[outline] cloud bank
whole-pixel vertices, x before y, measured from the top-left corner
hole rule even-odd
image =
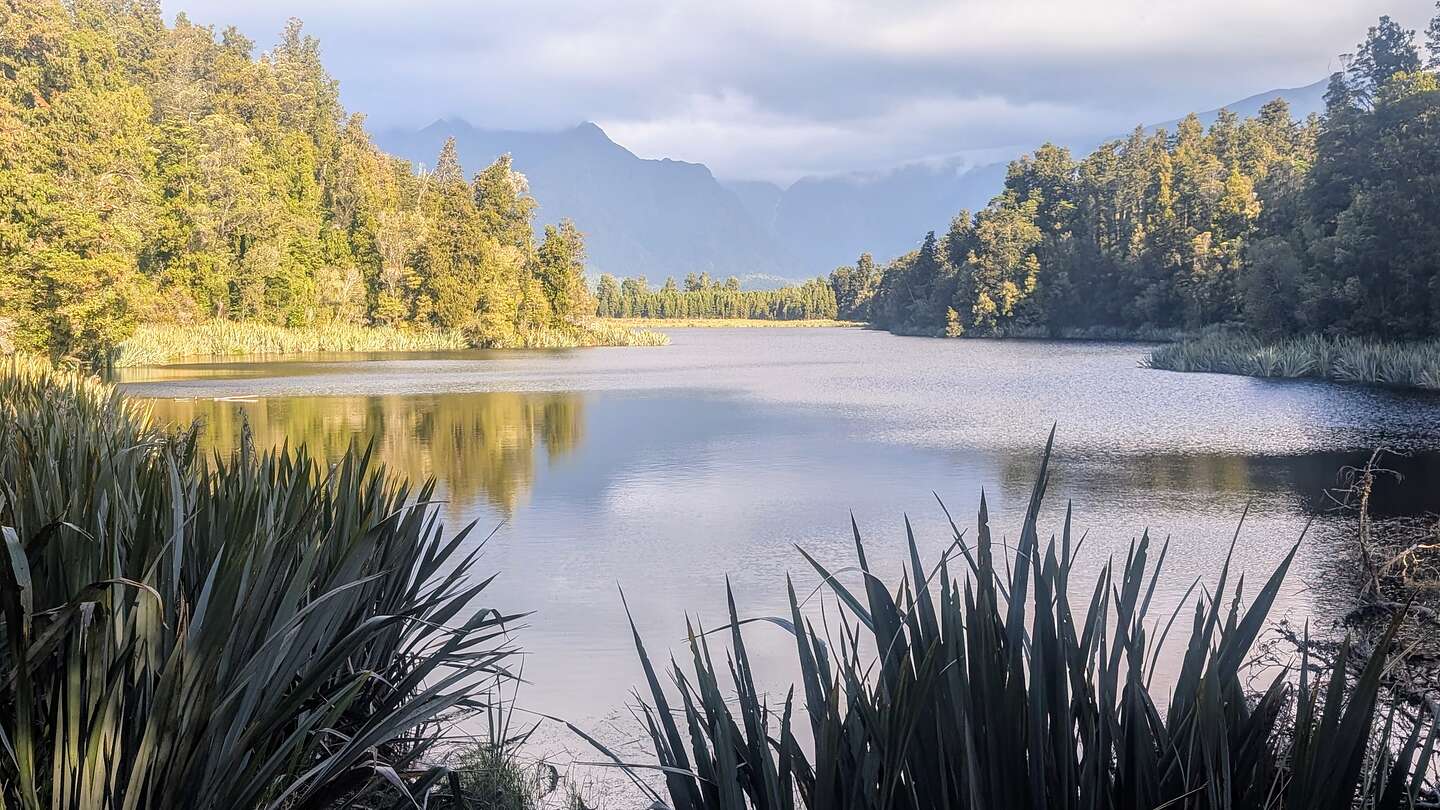
[[[1045,140],[1104,135],[1275,88],[1308,84],[1330,73],[1382,12],[1420,28],[1433,10],[1432,0],[1315,3],[1311,0],[947,0],[822,0],[697,2],[693,0],[514,0],[333,3],[319,0],[256,0],[241,6],[217,0],[165,1],[166,12],[186,11],[197,23],[236,24],[264,49],[293,15],[318,37],[349,108],[366,112],[374,127],[419,127],[441,116],[461,117],[486,128],[550,129],[592,119],[639,155],[706,162],[720,177],[788,181],[801,175],[873,168],[939,155],[976,154]]]

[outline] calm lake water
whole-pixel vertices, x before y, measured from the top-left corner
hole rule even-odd
[[[1380,491],[1377,508],[1391,514],[1440,509],[1440,397],[1328,384],[1151,371],[1138,367],[1147,347],[1136,344],[958,341],[898,337],[859,329],[675,330],[670,347],[298,358],[272,362],[202,364],[127,371],[122,380],[131,393],[153,398],[157,416],[178,422],[205,421],[208,440],[223,449],[234,445],[243,411],[259,444],[305,443],[331,457],[353,441],[375,440],[379,458],[409,476],[437,478],[448,522],[495,528],[483,565],[501,573],[488,598],[506,610],[534,610],[518,639],[527,652],[520,704],[594,726],[613,720],[641,680],[619,596],[621,587],[653,654],[680,647],[687,610],[709,626],[724,624],[724,582],[730,578],[743,616],[784,614],[786,572],[807,592],[816,582],[794,545],[838,566],[851,565],[850,513],[863,530],[871,563],[898,582],[907,513],[932,562],[951,540],[936,494],[967,528],[984,488],[996,531],[1015,537],[1048,430],[1058,426],[1046,528],[1058,531],[1066,499],[1074,499],[1076,530],[1088,534],[1081,567],[1090,572],[1145,531],[1172,541],[1161,607],[1173,605],[1197,576],[1214,577],[1247,503],[1252,506],[1235,556],[1251,584],[1270,571],[1313,519],[1279,613],[1323,617],[1344,599],[1353,560],[1327,492],[1344,465],[1359,464],[1379,445],[1411,454],[1390,460],[1407,478]],[[749,630],[757,666],[786,682],[793,642],[779,629],[760,623]]]

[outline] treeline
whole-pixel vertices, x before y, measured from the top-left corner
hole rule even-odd
[[[596,313],[599,317],[640,318],[697,318],[783,320],[831,319],[837,318],[836,295],[832,285],[823,277],[774,290],[741,290],[739,280],[732,276],[723,283],[714,283],[706,273],[686,277],[683,289],[671,276],[659,290],[652,290],[643,276],[629,278],[619,281],[609,273],[601,276],[595,289]]]
[[[292,326],[340,323],[461,329],[478,345],[515,343],[527,330],[554,327],[594,311],[584,280],[582,235],[569,222],[548,228],[537,246],[532,226],[535,203],[506,156],[468,179],[449,143],[428,174],[375,148],[359,114],[347,114],[321,61],[318,43],[292,19],[276,47],[256,58],[253,43],[232,27],[218,32],[179,16],[167,27],[156,0],[29,0],[9,4],[0,33],[0,257],[0,345],[65,354],[92,354],[123,340],[138,323],[237,319]]]
[[[1003,192],[978,213],[960,212],[945,235],[927,234],[919,249],[879,268],[867,257],[830,275],[841,317],[868,320],[896,332],[941,335],[1044,335],[1132,333],[1234,323],[1270,335],[1317,333],[1415,340],[1440,332],[1440,17],[1439,12],[1427,30],[1424,60],[1415,34],[1383,16],[1329,84],[1324,115],[1296,123],[1283,99],[1270,102],[1251,120],[1223,111],[1208,129],[1192,114],[1172,132],[1139,130],[1076,161],[1066,149],[1049,144],[1011,164]]]

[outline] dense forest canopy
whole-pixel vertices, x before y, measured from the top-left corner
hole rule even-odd
[[[594,307],[583,279],[583,238],[570,222],[548,227],[538,246],[531,230],[535,203],[506,156],[468,179],[449,143],[428,175],[376,149],[359,114],[347,114],[321,61],[318,43],[293,20],[273,49],[256,57],[254,45],[235,29],[195,25],[182,14],[167,27],[158,0],[20,0],[7,3],[0,32],[0,269],[0,345],[65,354],[96,354],[124,339],[138,322],[194,322],[221,317],[295,326],[341,322],[461,329],[478,345],[509,344],[525,332],[588,317]]]
[[[1384,16],[1330,81],[1325,115],[1296,123],[1282,99],[1266,105],[1253,120],[1223,112],[1208,129],[1192,114],[1172,132],[1137,130],[1077,161],[1066,149],[1049,144],[1011,164],[1003,192],[979,213],[959,212],[946,234],[928,233],[918,249],[880,268],[867,256],[830,274],[841,317],[867,320],[896,332],[941,335],[1052,335],[1192,329],[1214,324],[1240,324],[1264,334],[1322,333],[1412,340],[1440,333],[1440,11],[1440,5],[1420,48],[1416,34]]]
[[[836,294],[826,279],[820,278],[774,290],[742,290],[739,278],[731,277],[722,283],[714,283],[707,273],[689,273],[682,286],[671,276],[659,290],[651,290],[644,275],[618,281],[609,273],[601,276],[595,288],[596,314],[602,317],[671,318],[701,318],[779,320],[830,319],[837,318]]]

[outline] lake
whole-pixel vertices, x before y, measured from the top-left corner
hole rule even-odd
[[[1047,434],[1056,425],[1056,452],[1044,530],[1058,531],[1067,499],[1074,499],[1076,531],[1089,534],[1079,567],[1087,575],[1145,531],[1172,542],[1160,607],[1173,606],[1196,577],[1216,574],[1247,504],[1251,507],[1235,555],[1250,584],[1269,571],[1314,520],[1276,615],[1328,617],[1347,597],[1354,560],[1331,497],[1341,467],[1363,463],[1374,446],[1406,452],[1388,462],[1407,476],[1377,493],[1377,510],[1392,515],[1440,509],[1440,396],[1379,389],[1146,370],[1139,365],[1148,347],[1138,344],[904,338],[860,329],[674,329],[670,347],[298,358],[261,362],[222,362],[127,370],[120,378],[127,392],[153,398],[156,416],[177,422],[205,421],[207,442],[223,450],[234,446],[243,414],[260,445],[302,442],[331,458],[353,441],[374,441],[378,457],[400,473],[437,479],[450,526],[478,520],[481,538],[493,528],[483,567],[501,572],[488,598],[502,609],[534,611],[516,637],[526,651],[521,705],[595,727],[614,724],[635,685],[642,683],[619,594],[621,588],[653,654],[681,646],[686,611],[710,627],[724,624],[727,576],[744,616],[785,614],[785,575],[792,572],[803,595],[817,584],[794,545],[837,567],[853,563],[850,514],[864,532],[871,563],[898,583],[907,514],[932,562],[952,539],[937,497],[969,528],[983,487],[997,533],[1015,537]],[[786,682],[792,644],[780,629],[759,623],[748,630],[757,667]]]

